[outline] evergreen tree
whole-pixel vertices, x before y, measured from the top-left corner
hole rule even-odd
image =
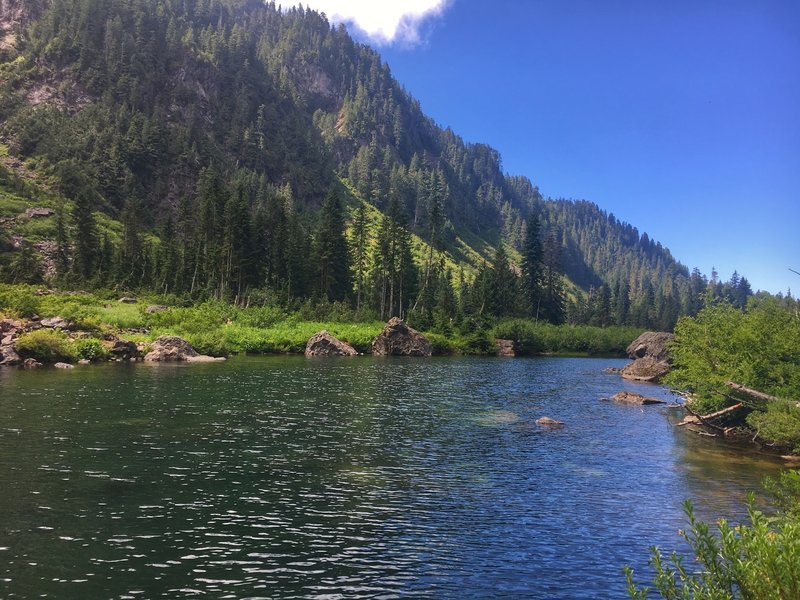
[[[338,191],[332,187],[321,209],[320,220],[314,237],[314,262],[316,266],[316,292],[319,297],[328,301],[343,301],[350,295],[352,289],[347,241],[345,235],[344,213]]]
[[[541,294],[541,277],[543,253],[540,237],[540,223],[537,215],[533,215],[528,219],[522,250],[522,263],[521,267],[522,275],[522,287],[529,313],[536,317],[540,306]]]

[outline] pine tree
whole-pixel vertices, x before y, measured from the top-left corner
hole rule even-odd
[[[314,238],[314,261],[316,268],[316,293],[322,299],[329,301],[343,301],[350,295],[352,288],[349,261],[349,254],[345,232],[344,214],[338,190],[332,188],[321,208],[320,219]]]
[[[540,307],[541,297],[541,279],[543,252],[540,237],[540,225],[539,218],[532,214],[528,220],[522,250],[522,286],[529,313],[533,316],[537,315]]]

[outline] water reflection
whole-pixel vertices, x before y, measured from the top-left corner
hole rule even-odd
[[[774,468],[773,462],[728,451],[671,427],[666,408],[621,406],[602,400],[623,388],[671,399],[665,390],[626,383],[601,371],[619,361],[575,359],[473,359],[308,361],[298,358],[241,358],[222,365],[106,366],[66,372],[1,371],[3,390],[0,407],[0,596],[145,597],[221,596],[284,597],[405,595],[588,598],[623,595],[620,567],[627,562],[645,571],[649,544],[677,547],[683,498],[692,497],[710,515],[741,516],[740,498]],[[544,415],[567,422],[564,428],[549,431],[534,423]]]

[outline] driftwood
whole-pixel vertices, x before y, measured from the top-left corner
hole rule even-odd
[[[775,397],[734,382],[729,380],[725,385],[732,390],[734,395],[764,403],[778,401],[779,399]]]
[[[740,402],[735,405],[726,408],[716,412],[703,415],[698,414],[693,411],[687,405],[685,408],[699,423],[714,430],[721,432],[723,435],[727,435],[732,428],[728,427],[722,427],[711,422],[712,419],[734,412],[745,407],[745,404]],[[679,425],[686,425],[693,424],[693,422],[686,419]]]

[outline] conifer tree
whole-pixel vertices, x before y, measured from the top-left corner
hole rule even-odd
[[[321,208],[320,219],[314,238],[314,261],[316,268],[316,279],[315,288],[319,297],[328,301],[342,301],[348,297],[352,289],[349,261],[349,254],[345,232],[344,214],[338,190],[332,188]]]

